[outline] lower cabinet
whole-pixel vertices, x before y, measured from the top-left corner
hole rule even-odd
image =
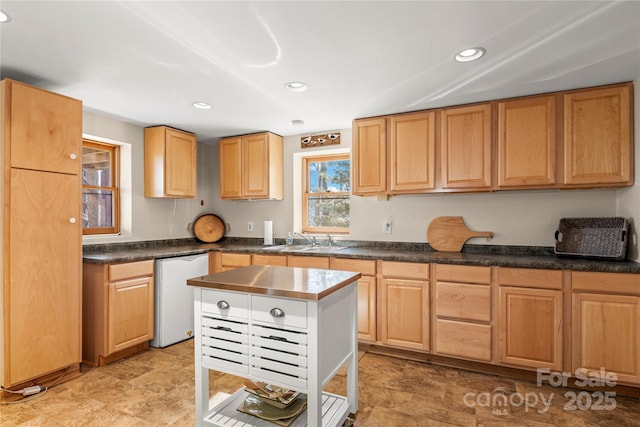
[[[435,285],[434,308],[434,347],[433,352],[440,355],[457,357],[487,362],[492,362],[492,336],[491,267],[448,265],[435,264],[433,269]]]
[[[376,331],[376,260],[363,260],[340,258],[333,258],[331,261],[331,268],[335,270],[351,271],[360,272],[362,275],[358,282],[358,340],[367,341],[375,342],[377,338]]]
[[[640,385],[640,275],[612,273],[572,272],[572,313],[573,317],[572,370],[583,369],[588,371],[587,375],[601,377],[603,367],[606,373],[614,373],[621,382]]]
[[[83,264],[83,361],[95,365],[104,365],[148,346],[148,341],[154,338],[154,260],[117,264]]]
[[[430,333],[429,329],[430,321],[429,311],[430,292],[429,273],[430,265],[422,263],[412,263],[388,261],[382,261],[380,265],[379,298],[378,311],[380,330],[379,340],[386,345],[411,349],[424,350],[430,350]]]
[[[530,369],[543,368],[559,371],[563,369],[563,312],[562,271],[555,270],[522,269],[516,268],[501,268],[497,269],[499,289],[499,350],[498,363],[507,365]]]

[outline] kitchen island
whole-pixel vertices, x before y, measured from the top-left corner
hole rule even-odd
[[[196,415],[197,425],[226,426],[244,422],[250,425],[262,425],[260,419],[236,410],[248,395],[242,388],[220,404],[209,409],[209,369],[215,370],[298,391],[307,395],[307,408],[291,426],[341,426],[349,415],[357,413],[357,280],[361,277],[360,273],[332,270],[261,266],[251,266],[190,279],[186,283],[194,287]],[[347,373],[347,393],[344,397],[324,392],[323,388],[344,365]],[[273,425],[265,420],[264,425]]]

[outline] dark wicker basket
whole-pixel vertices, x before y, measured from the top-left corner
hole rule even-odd
[[[629,224],[625,218],[621,217],[595,218],[562,218],[555,233],[555,254],[561,255],[612,260],[626,260]]]

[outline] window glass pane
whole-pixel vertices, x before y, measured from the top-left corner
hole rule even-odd
[[[111,187],[111,151],[105,150],[99,148],[83,146],[83,156],[82,154],[83,168],[82,172],[83,185],[98,186]]]
[[[105,190],[83,189],[82,196],[82,224],[83,228],[101,228],[114,227],[113,214],[113,201],[114,199],[112,190]]]
[[[349,227],[349,205],[350,201],[349,196],[323,197],[319,197],[309,196],[308,201],[308,208],[307,225],[310,227]]]
[[[322,192],[350,192],[350,160],[334,160],[332,161],[309,161],[309,193]]]

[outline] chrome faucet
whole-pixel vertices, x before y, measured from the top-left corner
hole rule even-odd
[[[332,236],[329,234],[327,234],[328,242],[328,246],[332,246],[333,240],[332,241]]]
[[[316,244],[316,237],[314,236],[309,237],[308,233],[306,232],[303,233],[303,234],[296,232],[293,233],[303,238],[309,242],[313,246],[317,245]]]

